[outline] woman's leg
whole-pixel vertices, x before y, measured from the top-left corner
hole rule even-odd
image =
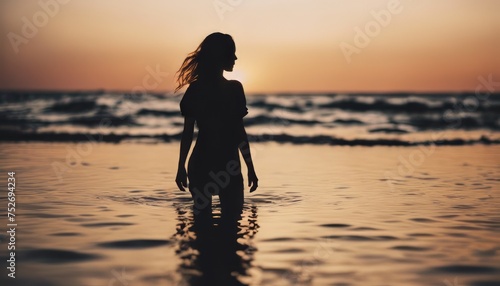
[[[194,215],[203,214],[210,214],[211,216],[212,210],[212,196],[210,195],[208,196],[202,192],[201,192],[199,188],[195,187],[190,187],[189,190],[191,194],[193,201],[193,209]]]
[[[221,191],[219,195],[221,210],[221,219],[226,220],[226,219],[231,220],[237,220],[241,218],[243,208],[244,198],[243,188],[239,188],[235,189],[225,189]]]

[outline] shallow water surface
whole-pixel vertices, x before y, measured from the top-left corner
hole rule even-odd
[[[5,182],[9,171],[16,171],[16,279],[7,278],[6,268],[2,267],[1,285],[201,285],[208,279],[219,281],[219,285],[460,285],[480,286],[500,285],[500,147],[482,145],[451,147],[347,147],[276,144],[253,144],[253,153],[260,182],[257,192],[247,195],[242,217],[237,224],[225,222],[215,199],[213,218],[193,220],[189,195],[176,190],[174,182],[179,144],[2,143],[0,147],[1,171]],[[7,253],[6,234],[2,232],[0,252],[4,266]],[[4,219],[7,209],[1,208]]]

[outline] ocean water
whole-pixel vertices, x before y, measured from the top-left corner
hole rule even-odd
[[[2,266],[0,285],[82,286],[203,285],[207,279],[219,279],[215,285],[268,285],[483,286],[500,285],[500,118],[500,96],[496,94],[480,97],[472,94],[255,94],[246,96],[249,113],[245,119],[260,185],[256,193],[247,194],[242,219],[235,225],[224,224],[215,198],[213,220],[201,224],[193,219],[190,196],[178,190],[174,184],[183,120],[179,112],[180,96],[165,94],[132,95],[99,91],[75,93],[3,92],[0,97],[0,171],[7,186],[7,172],[16,172],[16,280],[7,277],[7,268]],[[8,236],[3,231],[0,235],[0,260],[6,265]],[[0,198],[6,205],[7,193],[2,191]],[[6,218],[7,207],[0,209],[0,216]]]
[[[469,146],[437,146],[424,152],[422,147],[302,145],[270,142],[253,144],[256,169],[260,180],[259,189],[250,195],[247,191],[243,216],[236,226],[225,226],[217,222],[220,212],[214,200],[214,221],[200,228],[193,219],[190,196],[176,189],[174,182],[178,156],[178,143],[143,144],[139,143],[68,143],[28,142],[24,143],[0,143],[1,179],[7,183],[7,172],[16,172],[16,279],[8,278],[5,263],[7,255],[7,234],[0,233],[1,285],[67,286],[124,285],[206,285],[207,278],[216,276],[221,282],[210,285],[320,285],[353,286],[357,285],[392,286],[485,286],[500,285],[500,146],[480,144]],[[66,161],[73,150],[80,156]],[[53,168],[54,164],[65,165],[67,169]],[[7,209],[2,207],[0,213],[5,219]],[[7,193],[1,192],[1,200],[5,201]],[[403,161],[413,162],[410,168]]]
[[[405,146],[419,144],[461,145],[478,143],[487,144],[498,144],[500,140],[500,95],[492,94],[479,96],[472,93],[432,94],[387,94],[247,94],[249,113],[245,119],[245,125],[252,141],[263,142],[286,142],[298,144],[361,145],[386,145]],[[183,124],[179,111],[179,101],[183,95],[161,94],[150,94],[138,95],[98,91],[94,92],[57,93],[53,92],[3,92],[0,96],[0,129],[2,140],[83,141],[121,142],[129,141],[166,142],[179,139]]]

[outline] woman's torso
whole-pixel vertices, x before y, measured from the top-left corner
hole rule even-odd
[[[238,153],[239,137],[240,139],[241,118],[235,116],[235,111],[239,108],[238,103],[237,96],[231,82],[226,80],[217,84],[204,84],[199,82],[195,83],[196,92],[193,95],[191,103],[195,111],[195,117],[198,128],[198,135],[195,147],[192,156],[197,156],[204,160],[211,160],[214,164],[219,161],[223,163],[229,160],[239,160]]]

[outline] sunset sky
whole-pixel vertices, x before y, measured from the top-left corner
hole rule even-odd
[[[478,77],[493,74],[494,79],[500,80],[500,1],[492,0],[383,0],[325,0],[321,1],[291,0],[201,0],[179,1],[149,0],[1,0],[0,5],[0,33],[2,37],[0,52],[0,89],[59,89],[68,90],[97,89],[130,90],[143,85],[143,79],[149,75],[147,68],[158,69],[163,73],[158,83],[148,82],[148,90],[169,91],[175,87],[174,75],[187,54],[195,49],[205,36],[212,32],[218,31],[231,34],[236,42],[238,59],[233,73],[226,74],[228,78],[241,79],[248,93],[262,92],[387,91],[451,91],[474,90],[478,83]],[[49,3],[46,12],[40,3]],[[352,51],[348,57],[345,49]]]

